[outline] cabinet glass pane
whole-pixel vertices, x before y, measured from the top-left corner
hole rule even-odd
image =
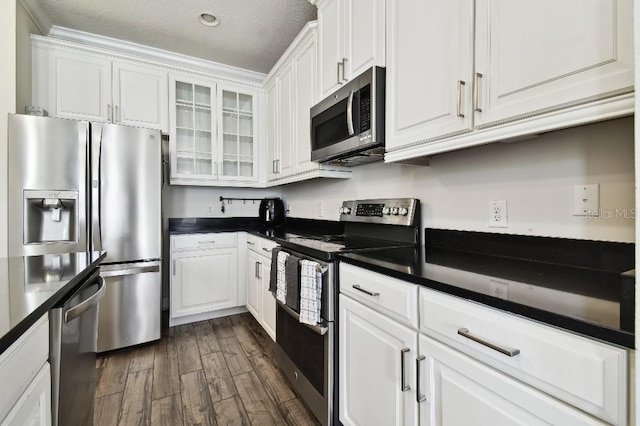
[[[187,152],[193,152],[193,131],[186,129],[176,129],[176,143],[177,151],[182,153]]]
[[[245,136],[252,136],[253,134],[253,118],[252,116],[244,115],[240,115],[239,118],[239,134]]]
[[[195,103],[199,105],[211,106],[211,91],[209,87],[195,85]]]
[[[200,159],[196,159],[196,173],[199,174],[204,174],[211,175],[212,173],[212,160],[210,159],[202,159],[198,158]]]
[[[253,138],[251,137],[240,136],[239,141],[239,155],[243,157],[247,157],[251,159],[253,152]]]
[[[188,83],[180,82],[176,82],[176,101],[192,102],[193,98],[193,85]]]
[[[253,112],[252,108],[253,108],[253,99],[251,95],[241,94],[239,94],[238,97],[239,106],[239,110],[242,112],[246,112],[251,113]]]
[[[180,128],[188,128],[193,129],[193,109],[190,107],[182,105],[176,105],[176,126]]]
[[[251,162],[241,162],[240,165],[239,176],[244,177],[251,177],[253,174],[253,163]]]
[[[186,158],[178,156],[177,161],[177,173],[180,174],[193,174],[194,172],[194,160],[191,158]]]
[[[234,113],[224,112],[223,115],[223,131],[226,133],[231,133],[236,134],[238,131],[238,115]]]
[[[223,109],[228,110],[237,110],[238,108],[238,103],[237,99],[238,93],[224,90],[223,89],[222,94],[223,97],[222,104]]]
[[[211,144],[212,146],[211,139],[212,135],[211,132],[200,131],[196,131],[195,136],[195,150],[199,153],[211,153]]]
[[[238,155],[238,145],[237,136],[228,134],[223,134],[223,152],[225,157],[231,155]]]
[[[195,108],[195,125],[197,130],[211,131],[211,111],[206,109],[199,108]]]
[[[226,176],[238,176],[238,169],[237,162],[235,161],[229,161],[225,160],[224,162],[223,160],[223,174]]]

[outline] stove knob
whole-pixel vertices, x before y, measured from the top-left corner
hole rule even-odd
[[[392,215],[397,215],[399,214],[399,210],[398,207],[392,207],[391,212]]]
[[[390,213],[390,208],[386,206],[384,206],[382,211],[383,215],[389,215]]]
[[[349,207],[343,207],[342,209],[344,214],[351,214],[351,208]]]
[[[400,207],[399,210],[399,214],[403,216],[409,215],[408,214],[408,209],[405,207]]]

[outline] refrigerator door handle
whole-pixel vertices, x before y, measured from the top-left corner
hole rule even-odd
[[[160,272],[160,265],[156,264],[154,265],[133,267],[120,269],[118,270],[101,271],[101,277],[111,277],[120,276],[133,275],[142,273],[155,272]]]
[[[92,236],[92,251],[102,251],[101,213],[101,163],[102,149],[103,125],[92,124],[92,126],[99,126],[99,131],[93,131],[91,157],[92,157],[91,166],[91,199],[92,206],[91,210]]]

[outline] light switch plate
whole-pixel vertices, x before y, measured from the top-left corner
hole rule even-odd
[[[589,184],[587,185],[578,185],[574,186],[573,201],[573,216],[599,216],[599,184]]]

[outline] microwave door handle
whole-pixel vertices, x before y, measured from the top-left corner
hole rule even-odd
[[[355,132],[354,133],[353,116],[353,100],[355,91],[351,90],[349,94],[349,95],[346,114],[347,114],[347,124],[348,128],[349,136],[353,136]]]

